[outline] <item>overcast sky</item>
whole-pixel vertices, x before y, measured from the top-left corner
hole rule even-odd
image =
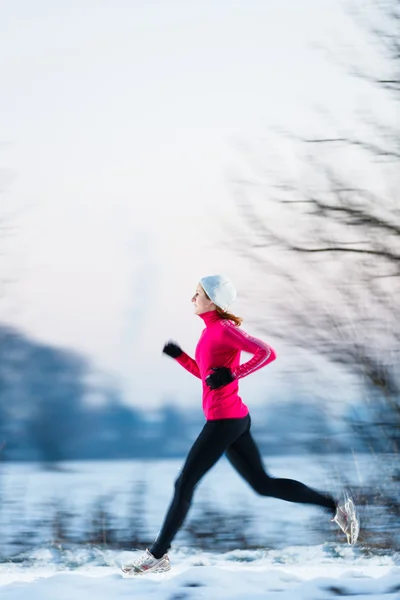
[[[2,317],[38,339],[78,350],[89,356],[98,369],[114,373],[131,401],[153,405],[171,394],[187,405],[195,402],[200,393],[199,383],[160,354],[164,341],[173,337],[192,355],[203,323],[192,314],[190,300],[200,276],[221,271],[232,277],[239,293],[236,311],[246,318],[250,309],[239,295],[253,285],[251,273],[222,240],[221,221],[234,209],[228,180],[234,166],[240,165],[242,143],[279,147],[279,138],[271,130],[284,127],[288,131],[316,132],[328,122],[348,123],[364,92],[321,48],[333,52],[353,42],[355,27],[336,0],[211,0],[95,0],[1,0],[0,5],[0,167],[4,167],[2,209],[17,227],[8,242],[6,260],[16,280],[2,302]],[[266,388],[278,385],[285,357],[242,384],[252,403],[265,398]],[[280,148],[291,167],[294,159],[287,145]],[[278,340],[265,340],[276,346]]]

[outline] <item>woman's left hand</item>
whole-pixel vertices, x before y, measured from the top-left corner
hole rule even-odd
[[[213,373],[209,374],[206,378],[206,383],[210,389],[217,389],[226,385],[234,381],[235,377],[230,369],[226,367],[220,367],[218,368],[212,368]]]

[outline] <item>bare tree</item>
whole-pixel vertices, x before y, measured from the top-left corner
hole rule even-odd
[[[368,27],[368,32],[379,45],[385,60],[386,73],[377,75],[361,67],[352,68],[352,75],[362,78],[388,95],[393,103],[395,119],[388,122],[386,115],[377,114],[363,120],[365,135],[361,138],[340,132],[336,137],[290,138],[305,151],[311,175],[301,182],[292,178],[272,180],[263,167],[252,165],[254,177],[235,179],[233,189],[242,225],[233,232],[242,254],[263,278],[267,272],[269,282],[275,281],[277,285],[268,287],[280,290],[270,317],[257,325],[351,373],[360,385],[361,392],[375,413],[374,427],[365,432],[361,426],[359,433],[364,434],[367,442],[380,449],[397,450],[400,445],[400,378],[398,369],[400,349],[400,119],[396,113],[400,99],[400,0],[376,3],[381,25]]]

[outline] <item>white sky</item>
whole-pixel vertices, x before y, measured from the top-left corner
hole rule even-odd
[[[3,299],[3,317],[44,341],[71,347],[90,356],[98,368],[116,373],[131,401],[153,405],[171,394],[187,405],[200,396],[199,384],[160,354],[165,339],[174,338],[192,355],[202,324],[193,314],[189,301],[200,276],[221,271],[231,276],[239,291],[252,285],[251,272],[221,242],[221,218],[233,205],[226,179],[233,164],[240,164],[239,143],[262,139],[279,145],[270,128],[283,127],[290,131],[317,131],[322,118],[316,107],[333,114],[338,123],[347,122],[365,93],[361,83],[346,77],[343,68],[333,65],[318,44],[335,52],[342,42],[351,43],[354,27],[338,0],[258,1],[252,0],[191,1],[73,0],[64,3],[51,0],[1,0],[0,5],[0,166],[12,173],[12,180],[4,185],[3,214],[11,213],[16,230],[7,243],[6,261],[16,280]],[[271,388],[278,380],[283,359],[241,386],[252,393],[252,403],[264,398],[265,380]],[[238,300],[236,310],[246,318],[246,302]],[[288,163],[293,164],[290,148],[285,147]]]

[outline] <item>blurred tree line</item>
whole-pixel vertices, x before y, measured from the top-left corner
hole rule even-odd
[[[114,459],[118,458],[174,456],[179,455],[186,449],[188,430],[184,425],[184,417],[172,403],[166,403],[150,423],[146,415],[124,403],[118,389],[110,385],[96,385],[90,380],[91,365],[79,354],[34,341],[15,329],[4,325],[0,325],[0,436],[1,458],[5,460],[36,460],[46,462],[80,459]],[[97,402],[90,401],[94,394]]]
[[[95,459],[166,458],[185,456],[204,423],[200,401],[187,410],[178,407],[171,398],[166,398],[157,411],[141,411],[125,403],[119,389],[111,384],[94,381],[91,365],[85,358],[76,353],[32,340],[18,330],[5,325],[0,325],[0,454],[2,460],[50,462],[54,463],[66,460]],[[251,411],[255,415],[253,431],[263,453],[270,455],[309,452],[341,452],[349,449],[349,432],[333,429],[327,412],[316,403],[305,400],[299,405],[298,400],[289,396],[266,400],[266,404]],[[295,421],[289,419],[295,412],[297,416]]]

